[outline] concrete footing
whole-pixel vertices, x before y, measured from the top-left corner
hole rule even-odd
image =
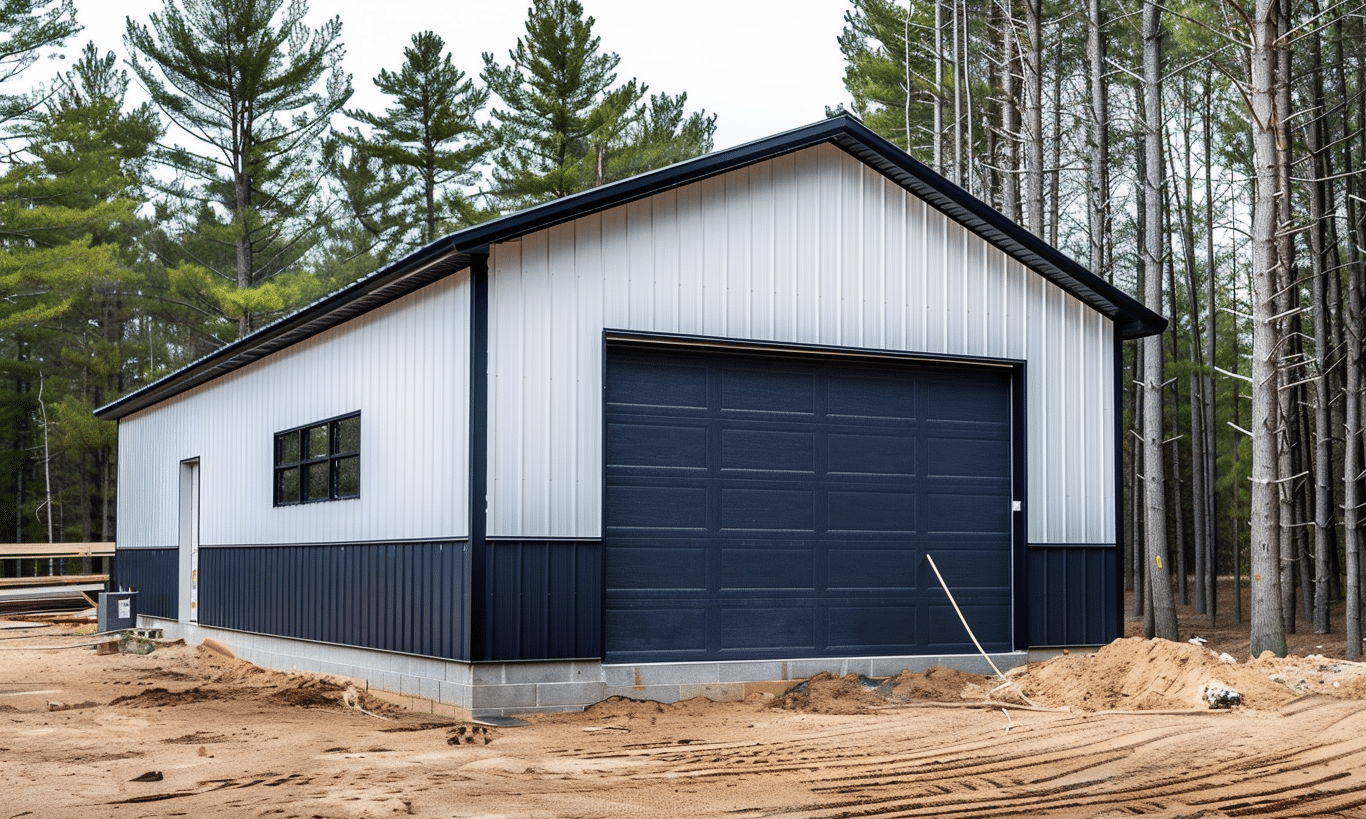
[[[210,638],[232,649],[239,657],[267,668],[329,674],[361,681],[371,693],[415,711],[463,718],[577,710],[614,696],[668,703],[699,697],[720,701],[740,700],[754,693],[780,694],[796,682],[826,671],[837,676],[853,673],[874,677],[894,676],[904,670],[919,672],[938,665],[978,674],[992,674],[991,666],[979,655],[909,656],[611,665],[595,660],[580,660],[472,663],[234,631],[139,615],[139,626],[162,629],[167,638],[181,638],[194,645]],[[990,655],[1002,670],[1026,663],[1025,651]]]

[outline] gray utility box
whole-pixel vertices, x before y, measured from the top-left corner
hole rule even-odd
[[[137,592],[108,592],[98,594],[98,631],[101,633],[134,628],[136,624],[137,609],[136,604]]]

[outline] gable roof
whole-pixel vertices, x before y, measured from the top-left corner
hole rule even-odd
[[[746,144],[716,152],[481,223],[432,242],[396,262],[96,410],[97,418],[118,419],[209,381],[405,295],[469,265],[472,256],[487,253],[489,246],[665,191],[823,143],[835,145],[914,194],[1046,279],[1114,321],[1122,338],[1131,339],[1162,333],[1168,321],[920,162],[849,115],[842,115]]]

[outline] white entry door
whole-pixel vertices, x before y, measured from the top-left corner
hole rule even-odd
[[[179,562],[180,570],[179,619],[186,622],[198,622],[199,616],[198,604],[199,534],[199,459],[193,459],[181,462],[179,498]]]

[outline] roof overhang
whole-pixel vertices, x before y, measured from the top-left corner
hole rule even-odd
[[[100,419],[121,418],[214,379],[414,291],[427,284],[468,266],[472,256],[488,253],[490,246],[649,196],[824,143],[833,144],[901,186],[1114,322],[1122,339],[1133,339],[1161,333],[1167,327],[1167,320],[918,161],[850,116],[838,116],[767,138],[703,156],[481,223],[429,244],[393,264],[95,411]]]

